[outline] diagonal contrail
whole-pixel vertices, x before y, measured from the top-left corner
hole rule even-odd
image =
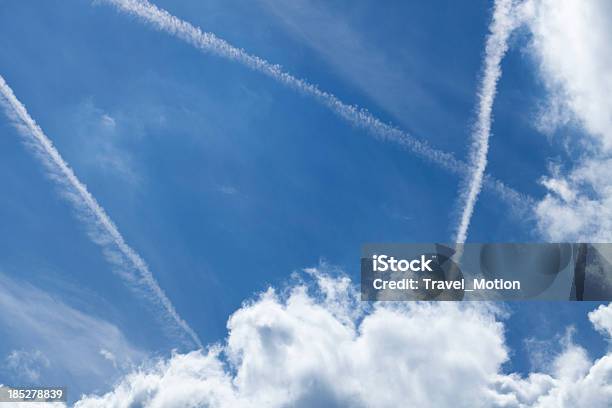
[[[189,23],[178,18],[145,0],[100,0],[114,5],[119,10],[138,17],[160,30],[175,36],[201,50],[231,60],[236,61],[256,71],[260,72],[289,87],[312,97],[335,113],[355,126],[364,129],[377,138],[398,143],[406,149],[454,174],[461,176],[468,174],[469,168],[465,163],[455,158],[453,154],[434,149],[427,142],[418,140],[407,133],[381,121],[366,110],[353,105],[346,104],[330,93],[320,90],[317,86],[283,71],[280,65],[273,64],[259,57],[249,54],[211,33],[205,32]],[[527,209],[534,200],[516,191],[487,174],[484,178],[484,184],[511,204],[516,209]]]
[[[456,232],[455,242],[464,243],[467,238],[467,233],[476,202],[482,187],[487,161],[491,124],[492,110],[496,92],[497,83],[501,75],[501,62],[508,48],[507,40],[515,27],[515,21],[511,15],[513,7],[512,0],[496,0],[494,7],[492,19],[489,29],[489,34],[486,41],[483,73],[478,93],[479,97],[477,122],[472,135],[472,142],[469,157],[473,167],[468,171],[467,184],[461,195],[461,200],[464,204],[462,214]]]
[[[18,130],[27,144],[46,167],[50,177],[61,187],[61,191],[72,204],[80,217],[84,220],[88,228],[88,232],[93,241],[101,247],[107,260],[113,263],[122,277],[127,280],[138,289],[144,289],[148,297],[164,310],[165,314],[164,318],[190,338],[198,347],[202,348],[202,344],[196,333],[190,327],[178,314],[171,302],[153,276],[144,260],[127,244],[115,225],[110,218],[64,160],[51,141],[31,117],[24,106],[16,97],[12,90],[0,74],[0,103],[13,124]]]

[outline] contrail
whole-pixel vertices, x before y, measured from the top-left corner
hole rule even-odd
[[[99,0],[113,5],[119,10],[140,18],[160,30],[175,36],[201,50],[242,64],[253,70],[260,72],[289,87],[312,97],[335,113],[355,126],[364,129],[378,139],[392,141],[398,143],[404,148],[454,174],[462,176],[468,173],[468,166],[463,162],[455,158],[453,154],[434,149],[428,143],[416,139],[407,133],[381,121],[366,110],[353,105],[346,104],[330,93],[320,90],[317,86],[283,71],[280,65],[273,64],[259,57],[250,54],[234,46],[212,33],[204,32],[199,28],[174,16],[165,10],[159,8],[146,0]],[[524,209],[533,203],[532,199],[506,186],[501,182],[487,175],[484,180],[486,186],[511,203],[514,209]]]
[[[102,248],[106,258],[116,266],[121,276],[139,289],[145,289],[147,296],[165,311],[165,319],[169,321],[177,328],[183,331],[198,347],[202,348],[202,344],[196,333],[190,327],[178,314],[171,302],[153,276],[144,260],[127,244],[115,225],[110,218],[64,160],[51,141],[31,117],[24,106],[16,97],[14,93],[0,74],[0,103],[4,108],[7,115],[24,139],[26,144],[44,164],[48,171],[51,178],[60,186],[65,197],[71,202],[78,214],[84,221],[88,228],[88,233],[92,240]]]
[[[485,48],[484,69],[479,90],[478,117],[472,136],[472,142],[469,157],[473,165],[468,174],[466,187],[461,196],[464,205],[461,217],[457,228],[455,242],[464,243],[467,237],[467,233],[475,204],[482,187],[487,161],[491,124],[492,109],[495,96],[497,83],[501,75],[501,62],[508,48],[507,40],[515,27],[515,20],[511,17],[512,7],[512,0],[496,0]]]

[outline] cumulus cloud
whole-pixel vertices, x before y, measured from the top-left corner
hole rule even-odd
[[[526,377],[501,372],[509,354],[504,338],[503,311],[485,303],[417,303],[383,302],[371,304],[359,301],[359,295],[348,277],[332,277],[318,269],[309,269],[307,278],[284,290],[269,289],[253,300],[247,302],[228,319],[228,337],[223,343],[186,354],[177,354],[129,374],[108,394],[84,396],[75,406],[79,408],[143,406],[150,407],[313,407],[387,407],[408,406],[431,407],[607,407],[612,395],[608,379],[612,373],[611,355],[591,363],[584,349],[572,343],[569,337],[562,353],[556,357],[548,373],[533,373]]]
[[[561,351],[542,367],[544,371],[531,373],[526,377],[522,377],[516,374],[499,375],[494,386],[495,392],[495,403],[491,406],[513,407],[517,408],[528,407],[547,408],[582,407],[609,407],[612,402],[612,354],[609,352],[602,357],[593,361],[583,347],[574,343],[573,336],[575,331],[574,327],[569,327],[560,339]],[[612,334],[612,304],[601,306],[588,314],[589,319],[610,341]],[[549,349],[553,349],[553,344],[548,344]]]
[[[608,354],[593,362],[589,358],[585,349],[575,344],[570,340],[561,354],[555,359],[550,373],[532,373],[526,379],[514,374],[499,377],[497,385],[497,402],[492,406],[553,408],[564,407],[609,407],[612,400],[612,387],[610,381],[612,374],[612,355]]]
[[[564,174],[559,170],[552,170],[550,176],[542,178],[542,183],[548,190],[548,194],[535,206],[540,230],[549,239],[555,241],[609,242],[612,237],[612,180],[608,177],[612,169],[612,158],[595,157],[585,160],[574,168],[568,174]]]
[[[540,128],[547,130],[557,129],[570,124],[583,129],[584,136],[573,143],[578,149],[572,158],[577,164],[564,174],[558,167],[549,176],[542,179],[542,183],[549,193],[535,206],[540,230],[547,238],[554,240],[588,240],[602,242],[609,241],[612,235],[612,182],[608,176],[612,167],[612,105],[609,96],[612,92],[612,50],[609,40],[612,36],[612,3],[605,0],[597,0],[586,2],[575,0],[527,0],[522,7],[523,17],[531,33],[531,50],[548,91],[548,107],[540,121]]]
[[[532,46],[544,80],[551,93],[551,105],[554,109],[550,113],[550,117],[562,124],[572,121],[580,122],[595,140],[608,150],[612,149],[612,117],[610,113],[609,93],[612,88],[612,57],[609,40],[612,35],[612,4],[605,0],[597,0],[586,2],[578,0],[529,0],[525,3],[524,15],[532,34]]]
[[[606,306],[602,305],[595,310],[589,313],[589,319],[597,330],[604,334],[607,334],[612,341],[612,303]]]

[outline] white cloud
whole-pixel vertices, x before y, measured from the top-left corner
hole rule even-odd
[[[595,310],[589,313],[589,319],[597,330],[604,334],[607,334],[612,341],[612,303],[606,306],[602,305]]]
[[[555,241],[574,241],[609,242],[612,237],[612,180],[608,177],[612,169],[612,159],[602,158],[594,158],[585,160],[566,175],[562,175],[560,171],[554,171],[551,176],[542,179],[542,183],[549,191],[536,207],[536,213],[540,230],[549,239]]]
[[[612,3],[606,0],[595,0],[586,2],[578,0],[527,0],[523,7],[524,19],[532,34],[531,49],[539,68],[541,76],[549,91],[549,109],[540,121],[541,128],[549,130],[572,124],[581,127],[586,135],[574,143],[582,153],[572,158],[577,164],[564,175],[558,169],[549,177],[543,178],[542,183],[548,190],[548,194],[535,206],[540,230],[550,240],[578,240],[606,242],[612,238],[612,182],[609,176],[612,166],[612,103],[609,96],[612,92],[612,47],[609,40],[612,36]]]
[[[129,374],[109,394],[86,396],[75,405],[79,408],[141,406],[167,408],[193,406],[222,407],[310,407],[314,406],[381,407],[413,406],[426,407],[607,407],[612,398],[612,391],[606,379],[612,375],[612,357],[606,356],[594,362],[589,361],[585,351],[568,340],[563,352],[557,356],[548,373],[533,373],[524,379],[516,374],[503,374],[502,366],[508,358],[499,311],[487,303],[362,303],[351,281],[347,277],[333,278],[317,269],[309,269],[315,285],[300,282],[284,291],[267,290],[256,299],[246,303],[228,319],[228,340],[205,351],[177,354],[152,366],[144,367]]]
[[[75,309],[45,292],[22,281],[15,281],[0,273],[0,325],[2,329],[2,346],[16,348],[8,353],[5,367],[0,367],[0,371],[8,370],[12,377],[38,384],[38,380],[51,381],[67,381],[74,386],[73,390],[106,384],[121,373],[99,353],[100,348],[112,352],[122,364],[121,368],[125,370],[132,369],[145,355],[131,345],[120,330],[113,324]]]
[[[552,373],[533,373],[524,379],[514,375],[501,376],[497,385],[499,396],[498,404],[506,407],[536,407],[541,408],[586,407],[609,407],[612,400],[612,387],[610,381],[612,374],[612,355],[608,354],[593,362],[588,357],[586,350],[570,342],[562,353],[555,359]]]
[[[116,127],[116,122],[114,118],[108,114],[104,113],[101,117],[100,120],[101,124],[106,128],[114,130]]]
[[[68,124],[76,137],[68,140],[66,148],[68,155],[72,151],[74,159],[74,165],[86,171],[93,171],[107,175],[115,176],[116,181],[128,182],[134,188],[143,181],[136,168],[136,162],[124,144],[130,138],[135,137],[124,125],[124,121],[120,120],[96,106],[90,97],[73,106],[66,113]]]
[[[558,347],[551,347],[551,339],[538,339],[530,336],[523,341],[523,345],[528,356],[531,370],[549,370],[554,359],[559,351]]]
[[[49,367],[50,363],[46,356],[39,350],[33,350],[29,351],[23,350],[12,350],[5,359],[6,368],[10,369],[14,374],[18,378],[24,379],[29,382],[38,381],[40,377],[40,369]]]
[[[118,367],[117,360],[116,356],[110,351],[105,349],[100,349],[99,352],[101,356],[102,356],[107,360],[112,363],[113,367],[117,368]]]
[[[526,20],[533,35],[532,44],[543,78],[551,91],[552,105],[564,108],[562,113],[557,109],[554,115],[563,124],[570,120],[576,121],[583,125],[596,142],[600,142],[609,151],[612,147],[612,119],[609,96],[612,89],[612,52],[609,40],[612,36],[612,4],[606,0],[595,0],[587,2],[576,0],[528,0],[524,9]]]
[[[218,191],[223,194],[226,195],[235,195],[239,193],[238,189],[235,187],[231,185],[222,185],[218,187]]]

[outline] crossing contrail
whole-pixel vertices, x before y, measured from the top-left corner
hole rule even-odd
[[[468,172],[466,187],[462,192],[460,198],[464,205],[456,232],[455,242],[463,244],[466,240],[470,222],[478,196],[482,188],[483,180],[487,163],[487,158],[491,128],[492,109],[495,97],[497,84],[501,74],[501,62],[508,48],[508,39],[515,26],[515,21],[511,15],[513,7],[512,0],[496,0],[485,48],[483,73],[478,93],[479,95],[477,123],[472,134],[472,142],[468,161],[473,165]]]
[[[13,91],[0,74],[0,103],[4,108],[7,115],[24,139],[26,144],[42,162],[46,168],[50,177],[60,186],[62,192],[88,227],[88,233],[91,239],[102,248],[106,259],[116,266],[118,273],[132,285],[139,289],[144,289],[147,296],[165,312],[164,318],[175,328],[180,330],[197,346],[202,348],[202,344],[196,333],[192,329],[178,314],[173,305],[153,276],[144,260],[126,242],[111,219],[91,194],[62,157],[51,141],[31,117],[24,106],[16,97]]]
[[[209,32],[205,32],[189,23],[152,4],[146,0],[100,0],[115,6],[119,10],[139,18],[155,27],[176,37],[203,51],[240,63],[253,70],[260,72],[289,87],[312,97],[335,113],[355,126],[364,129],[378,139],[392,141],[422,158],[433,163],[454,174],[464,177],[469,171],[469,167],[452,154],[435,149],[428,144],[393,126],[383,122],[364,109],[344,103],[333,94],[320,90],[317,86],[283,71],[280,65],[273,64],[257,56],[252,55]],[[487,174],[484,178],[485,186],[495,192],[517,209],[526,209],[534,200],[516,191]]]

